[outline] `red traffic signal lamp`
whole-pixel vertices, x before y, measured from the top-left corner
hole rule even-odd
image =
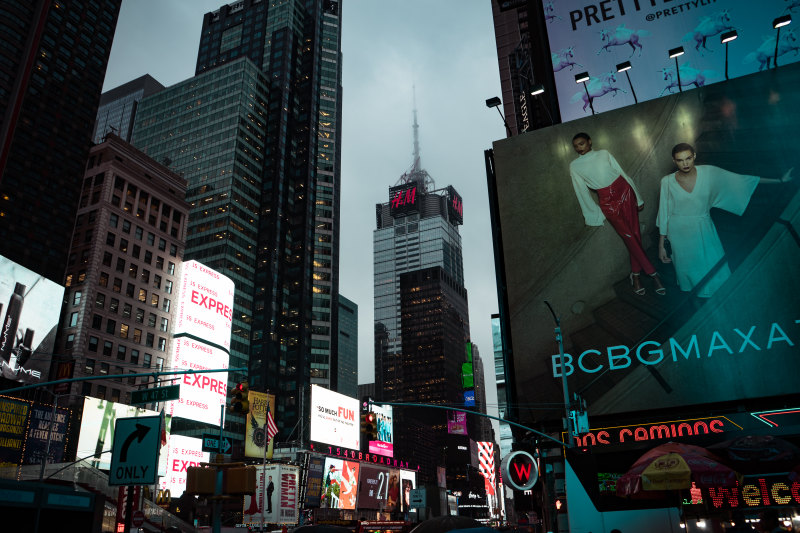
[[[247,414],[249,411],[249,401],[248,397],[249,393],[248,382],[243,380],[230,390],[232,397],[231,404],[228,409],[230,412],[240,414]]]
[[[377,418],[374,412],[368,412],[363,415],[364,422],[363,429],[366,436],[368,440],[377,440]]]

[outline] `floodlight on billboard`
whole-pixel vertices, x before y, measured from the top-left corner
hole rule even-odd
[[[311,396],[311,417],[310,440],[335,446],[359,450],[360,434],[360,421],[356,415],[359,411],[359,403],[357,399],[334,392],[318,385],[312,385]]]
[[[64,293],[64,287],[56,284],[42,276],[0,255],[0,315],[2,319],[0,326],[0,378],[27,383],[36,383],[47,380],[59,320],[60,306]]]
[[[189,437],[181,435],[172,435],[167,446],[167,467],[166,476],[159,478],[159,487],[163,490],[169,490],[171,497],[176,498],[180,497],[186,489],[187,479],[187,467],[197,467],[203,462],[210,462],[210,453],[202,451],[202,439]]]

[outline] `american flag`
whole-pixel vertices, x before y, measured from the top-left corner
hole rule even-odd
[[[278,433],[278,429],[270,409],[269,403],[267,403],[267,443]]]

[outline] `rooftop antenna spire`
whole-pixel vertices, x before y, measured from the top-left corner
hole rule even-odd
[[[413,116],[414,120],[413,125],[413,161],[412,172],[418,172],[420,169],[420,161],[419,138],[418,132],[419,126],[417,122],[417,114],[415,90],[415,85],[412,85],[413,99]]]

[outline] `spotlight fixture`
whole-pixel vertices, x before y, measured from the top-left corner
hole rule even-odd
[[[575,82],[578,83],[583,83],[587,81],[589,81],[590,78],[588,72],[581,72],[583,73],[576,74],[575,77]]]
[[[736,30],[732,30],[721,34],[720,38],[721,44],[725,44],[738,38],[738,33]]]
[[[778,17],[773,20],[773,28],[776,29],[789,24],[792,21],[790,13],[782,16]]]
[[[632,68],[630,61],[626,61],[624,62],[616,65],[617,72],[621,72],[626,71]]]
[[[684,54],[685,52],[683,47],[681,46],[674,48],[669,50],[669,58],[675,58]]]
[[[495,96],[490,98],[486,100],[486,105],[488,108],[497,107],[501,105],[501,101],[500,98]]]
[[[542,84],[538,84],[534,86],[533,86],[530,93],[533,97],[534,96],[544,93],[544,87]]]
[[[617,72],[624,72],[630,87],[632,95],[634,99],[635,103],[638,103],[638,99],[627,71],[631,69],[632,65],[630,61],[626,61],[616,65]]]
[[[575,79],[576,83],[580,84],[582,83],[584,87],[586,93],[586,97],[593,115],[596,113],[593,106],[593,99],[590,94],[587,87],[586,82],[590,80],[588,72],[583,72],[575,75]]]
[[[496,108],[503,121],[505,127],[507,132],[508,137],[512,136],[511,130],[500,108],[502,102],[499,97],[495,96],[490,98],[485,101],[487,108]]]

